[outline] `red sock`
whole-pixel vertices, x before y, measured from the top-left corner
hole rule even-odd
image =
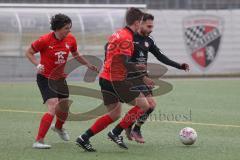
[[[120,122],[119,125],[124,129],[128,128],[131,124],[132,126],[132,122],[133,124],[144,112],[140,107],[136,106],[134,106],[134,107],[130,109]]]
[[[49,128],[50,127],[53,120],[54,116],[48,113],[45,113],[42,118],[40,124],[38,134],[36,138],[36,141],[38,141],[42,139],[44,139],[45,136]]]
[[[107,126],[113,122],[112,118],[108,115],[106,115],[108,114],[104,115],[98,119],[96,121],[92,126],[91,128],[90,128],[94,135],[106,128]]]
[[[68,116],[68,112],[56,111],[57,121],[56,119],[55,127],[58,129],[62,129],[62,127],[66,120]]]

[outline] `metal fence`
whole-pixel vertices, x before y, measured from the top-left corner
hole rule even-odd
[[[82,5],[86,8],[80,8],[76,5],[64,4],[57,7],[56,4],[49,4],[44,7],[39,5],[23,4],[20,8],[11,4],[12,6],[7,8],[3,6],[0,10],[0,81],[7,81],[19,79],[24,80],[28,78],[33,79],[35,76],[34,68],[30,62],[23,56],[24,52],[31,42],[43,34],[49,32],[49,18],[55,13],[61,12],[70,16],[73,21],[73,26],[72,31],[77,39],[79,50],[84,54],[97,56],[101,59],[104,55],[103,49],[108,36],[115,30],[123,26],[126,7],[131,5],[126,5],[121,8],[120,5],[110,5],[114,8],[109,8],[105,5]],[[156,42],[165,53],[172,59],[181,62],[188,62],[192,67],[191,72],[186,75],[200,75],[200,76],[220,74],[225,75],[230,74],[239,75],[240,62],[239,55],[240,31],[239,27],[240,22],[239,18],[240,10],[190,10],[153,10],[149,9],[148,12],[152,12],[155,17],[155,28],[152,34]],[[213,16],[219,19],[219,26],[214,27],[224,28],[221,32],[221,42],[219,46],[218,54],[208,69],[200,70],[191,57],[191,53],[187,53],[184,38],[183,20],[191,16],[195,17],[198,21],[199,15],[204,16],[204,22]],[[186,76],[185,72],[180,72],[173,68],[169,67],[169,71],[166,75],[181,76]],[[71,77],[79,77],[79,75],[84,75],[85,71],[81,69],[73,73]],[[155,58],[150,56],[149,58],[150,62],[158,63]],[[145,4],[140,6],[144,8]]]
[[[20,0],[22,1],[16,0],[0,0],[0,3],[52,3],[54,4],[59,3],[64,4],[62,3],[69,4],[74,4],[72,3],[79,4],[147,4],[148,9],[204,9],[202,10],[209,9],[236,9],[240,8],[240,0]]]
[[[63,5],[49,4],[45,5],[23,4],[22,5],[16,4],[1,4],[0,7],[0,81],[5,81],[20,79],[34,78],[35,76],[34,68],[31,63],[28,62],[24,55],[26,49],[31,43],[42,35],[48,33],[50,29],[49,21],[52,15],[60,12],[66,14],[72,19],[73,25],[71,30],[77,40],[79,50],[85,55],[94,55],[102,58],[104,47],[108,36],[114,32],[115,30],[124,26],[124,18],[126,10],[131,5],[108,5],[110,6],[102,5],[69,5],[65,4]],[[76,75],[84,75],[84,70],[78,70]],[[146,8],[146,5],[134,5],[137,7],[142,8]]]

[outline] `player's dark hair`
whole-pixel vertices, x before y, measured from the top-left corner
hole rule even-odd
[[[140,9],[132,7],[128,9],[126,13],[126,23],[128,26],[133,25],[135,21],[140,21],[142,19],[143,13]]]
[[[150,20],[154,20],[154,16],[153,15],[148,13],[144,13],[143,16],[142,20],[145,21]]]
[[[70,24],[72,27],[72,22],[70,18],[66,15],[60,13],[58,14],[57,14],[51,17],[50,25],[51,30],[55,31],[62,28],[63,27],[68,24]]]

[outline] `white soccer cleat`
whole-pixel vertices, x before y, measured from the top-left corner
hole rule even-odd
[[[51,126],[51,128],[54,132],[58,133],[59,137],[63,140],[65,141],[69,141],[70,139],[69,135],[65,130],[63,127],[61,130],[56,128],[54,124]]]
[[[33,148],[38,149],[50,149],[51,147],[51,145],[46,144],[39,142],[34,142],[32,146]]]

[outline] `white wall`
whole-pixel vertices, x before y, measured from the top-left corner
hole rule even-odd
[[[191,68],[190,73],[185,73],[181,71],[175,69],[171,67],[168,67],[169,69],[168,75],[176,75],[195,74],[199,75],[212,74],[240,74],[240,10],[221,10],[217,11],[215,10],[203,11],[193,10],[195,11],[175,10],[165,10],[161,11],[153,10],[149,10],[155,17],[155,28],[152,34],[155,40],[158,45],[165,53],[168,57],[179,62],[186,62],[190,64]],[[184,37],[184,30],[183,23],[184,19],[188,18],[190,16],[196,17],[199,16],[210,17],[215,16],[222,21],[222,36],[218,52],[216,57],[214,61],[207,68],[203,68],[196,64],[192,59],[189,53],[185,44]],[[153,57],[149,61],[157,62]]]
[[[153,34],[152,34],[157,44],[165,53],[168,57],[176,61],[189,63],[191,68],[190,72],[186,73],[171,67],[170,66],[167,75],[211,75],[220,74],[225,75],[232,74],[240,76],[240,10],[215,10],[201,11],[195,10],[191,11],[181,10],[164,10],[160,11],[156,10],[149,10],[155,17],[155,28]],[[6,11],[1,10],[0,15],[0,27],[0,79],[12,77],[34,77],[32,65],[22,56],[25,50],[24,45],[28,45],[39,36],[43,32],[49,32],[48,18],[46,15],[44,20],[45,27],[38,26],[38,28],[34,27],[31,30],[22,28],[23,33],[19,32],[19,28],[14,27],[13,22],[17,21],[17,17],[12,10]],[[183,21],[190,16],[195,17],[200,16],[198,15],[208,18],[214,16],[220,20],[222,25],[218,28],[222,31],[222,36],[218,52],[216,57],[209,67],[205,68],[202,68],[193,61],[185,45]],[[100,56],[104,56],[103,46],[106,42],[107,36],[111,34],[115,29],[122,26],[125,10],[105,10],[101,14],[103,19],[105,14],[105,13],[112,12],[106,21],[98,20],[94,15],[88,12],[85,14],[84,10],[77,10],[76,12],[83,16],[84,24],[87,30],[83,30],[79,17],[75,14],[75,10],[70,9],[66,11],[71,17],[74,23],[73,32],[78,41],[80,51],[84,54],[91,54]],[[36,17],[36,14],[27,15],[22,17],[23,20],[32,19],[43,20]],[[159,63],[154,57],[150,56],[150,62]],[[43,11],[37,10],[33,12],[38,13],[42,15]],[[100,32],[101,35],[96,36],[95,32]],[[107,27],[113,29],[108,29],[106,33],[104,32]],[[20,8],[18,12],[25,13]],[[33,30],[35,34],[27,33]],[[84,16],[90,16],[90,18],[84,18]],[[6,14],[5,12],[11,12],[11,14]],[[5,46],[9,49],[4,50]],[[93,31],[87,31],[91,29]],[[112,23],[113,26],[109,25]],[[91,16],[96,18],[91,18]]]

